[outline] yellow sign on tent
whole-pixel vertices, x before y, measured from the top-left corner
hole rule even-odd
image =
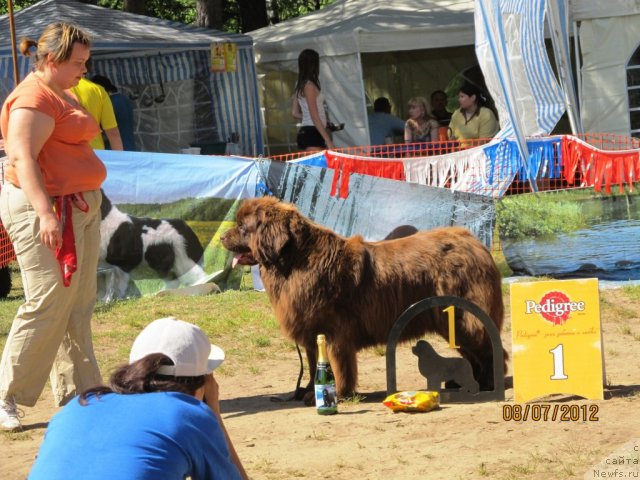
[[[598,287],[598,279],[573,280],[515,283],[511,285],[512,341],[514,397],[515,402],[525,402],[550,394],[573,394],[590,399],[603,399],[603,359]]]
[[[213,42],[210,47],[211,55],[211,63],[210,70],[215,73],[222,72],[237,72],[237,44],[232,42]]]
[[[225,72],[237,72],[237,44],[228,42],[224,44],[225,52]]]
[[[211,62],[210,71],[215,73],[218,72],[224,72],[226,67],[225,54],[225,47],[223,42],[211,43]]]

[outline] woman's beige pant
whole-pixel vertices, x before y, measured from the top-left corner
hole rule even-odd
[[[68,287],[63,286],[61,270],[54,251],[41,244],[38,217],[21,189],[5,182],[0,193],[0,216],[14,246],[21,272],[26,302],[20,306],[9,333],[0,364],[0,400],[12,400],[21,405],[34,406],[42,391],[49,375],[56,405],[63,405],[77,393],[102,382],[92,345],[91,320],[96,298],[97,265],[100,241],[99,227],[101,195],[99,191],[84,192],[84,197],[90,209],[85,213],[73,206],[72,215],[78,266]]]

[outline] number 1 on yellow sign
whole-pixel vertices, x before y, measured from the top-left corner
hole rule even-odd
[[[449,337],[449,348],[455,349],[456,348],[460,348],[460,346],[456,345],[455,330],[455,308],[453,305],[443,310],[444,313],[445,311],[448,315]]]

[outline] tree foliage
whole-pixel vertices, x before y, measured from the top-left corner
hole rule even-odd
[[[189,24],[194,23],[203,27],[214,28],[231,32],[248,32],[272,24],[303,15],[322,8],[334,2],[336,0],[78,0],[82,2],[101,6]],[[13,0],[14,12],[32,5],[40,0]],[[6,14],[8,10],[7,2],[1,2],[0,7],[0,14]]]
[[[23,8],[26,8],[36,3],[40,0],[13,0],[12,5],[13,3],[13,8],[14,12],[15,12]],[[8,13],[8,1],[0,2],[0,14],[3,15]]]

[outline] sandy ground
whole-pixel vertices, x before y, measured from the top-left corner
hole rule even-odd
[[[258,366],[261,373],[219,377],[223,416],[238,451],[251,477],[257,479],[324,478],[401,479],[563,479],[604,478],[602,466],[619,469],[617,478],[640,478],[638,459],[640,455],[640,317],[637,307],[614,292],[607,293],[608,304],[625,303],[626,310],[636,312],[634,318],[626,318],[624,328],[619,319],[610,320],[603,310],[603,330],[607,384],[604,401],[584,400],[576,397],[560,396],[544,399],[544,403],[552,405],[584,405],[597,410],[597,421],[512,421],[503,420],[503,406],[513,406],[513,389],[506,390],[507,401],[470,404],[444,404],[436,411],[414,414],[394,413],[382,405],[386,388],[385,357],[373,351],[363,352],[359,358],[360,377],[359,390],[365,398],[340,404],[340,414],[328,417],[317,415],[314,408],[295,402],[273,402],[272,396],[285,396],[293,389],[297,375],[298,361],[295,351],[285,357],[271,360]],[[43,437],[47,422],[57,409],[51,408],[51,395],[47,390],[36,408],[25,408],[25,431],[19,434],[0,434],[0,479],[25,478]],[[398,387],[405,390],[426,388],[426,381],[418,375],[416,360],[407,347],[398,347]],[[630,458],[622,465],[614,463],[621,457],[613,452],[632,441]],[[510,352],[511,336],[508,325],[503,335],[503,344]],[[507,373],[507,386],[511,385],[511,376]]]

